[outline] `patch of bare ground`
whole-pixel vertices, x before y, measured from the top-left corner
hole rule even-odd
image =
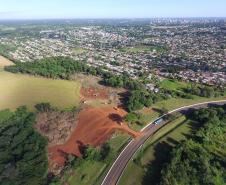
[[[52,146],[48,148],[49,155],[52,166],[49,166],[53,169],[58,169],[64,166],[67,160],[68,154],[76,156],[81,157],[85,146],[90,145],[94,147],[100,146],[110,139],[115,132],[121,132],[126,133],[132,136],[132,137],[136,137],[140,136],[140,133],[135,131],[131,130],[127,124],[123,122],[123,117],[128,113],[122,109],[114,107],[104,107],[100,108],[86,108],[78,114],[77,125],[75,129],[68,140],[64,144]]]
[[[105,88],[100,88],[89,86],[91,87],[84,88],[86,87],[82,87],[80,91],[80,93],[83,97],[83,99],[108,99],[108,94],[109,94],[107,89]]]
[[[72,78],[73,79],[80,82],[80,84],[82,84],[80,92],[81,100],[83,103],[93,106],[97,103],[99,107],[100,103],[95,101],[99,100],[103,105],[105,105],[120,106],[122,104],[123,94],[127,93],[125,92],[127,91],[123,88],[118,88],[108,87],[102,84],[102,80],[100,77],[92,76],[93,75],[75,74],[77,75],[73,75]]]

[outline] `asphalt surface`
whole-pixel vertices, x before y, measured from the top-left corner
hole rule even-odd
[[[223,100],[219,101],[215,101],[200,103],[182,107],[171,111],[166,114],[165,114],[158,118],[154,121],[149,124],[141,130],[143,134],[141,136],[130,141],[128,144],[120,154],[113,164],[112,166],[105,177],[101,185],[116,185],[118,182],[125,168],[129,161],[133,156],[145,142],[146,140],[156,132],[163,126],[168,122],[164,121],[159,124],[160,125],[155,125],[154,122],[160,119],[177,112],[182,112],[187,111],[190,109],[197,109],[207,107],[213,105],[222,105],[226,104],[226,100]]]

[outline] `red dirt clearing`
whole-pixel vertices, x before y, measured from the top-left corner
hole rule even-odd
[[[87,87],[89,88],[82,87],[80,91],[80,93],[84,98],[89,99],[108,99],[108,91],[105,89],[101,88]]]
[[[111,138],[112,134],[117,131],[121,131],[129,134],[134,137],[140,136],[140,133],[134,131],[129,128],[127,124],[122,123],[123,116],[125,116],[127,112],[118,108],[109,107],[105,108],[87,108],[80,112],[78,116],[78,122],[76,128],[67,142],[63,145],[59,145],[48,148],[50,160],[55,162],[60,166],[64,165],[66,161],[65,154],[71,154],[80,157],[82,156],[81,152],[83,147],[86,145],[90,145],[96,147],[101,145]]]

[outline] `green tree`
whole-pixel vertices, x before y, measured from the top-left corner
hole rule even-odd
[[[31,184],[38,185],[46,183],[48,162],[47,159],[47,153],[46,149],[47,143],[46,139],[44,138],[35,131],[33,127],[33,123],[35,122],[35,115],[27,111],[26,107],[20,107],[6,119],[2,118],[2,123],[0,126],[0,184],[11,184],[16,185]]]
[[[35,107],[38,112],[47,112],[52,110],[52,108],[50,104],[51,103],[38,103],[40,104],[36,104]]]
[[[125,121],[131,123],[136,123],[139,119],[139,115],[137,113],[131,112],[132,113],[128,113],[124,118]]]

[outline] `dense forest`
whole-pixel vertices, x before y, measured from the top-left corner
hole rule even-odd
[[[27,111],[26,107],[19,107],[14,113],[9,111],[0,111],[0,184],[3,185],[29,185],[27,184],[38,185],[45,184],[46,182],[48,162],[46,149],[47,143],[46,139],[44,138],[33,129],[33,124],[35,119],[35,115]]]
[[[185,141],[180,144],[172,151],[169,161],[161,171],[161,180],[160,185],[195,185],[222,185],[226,184],[226,144],[226,106],[223,107],[206,109],[201,109],[193,112],[189,117],[189,118],[202,125],[192,136],[191,139]]]

